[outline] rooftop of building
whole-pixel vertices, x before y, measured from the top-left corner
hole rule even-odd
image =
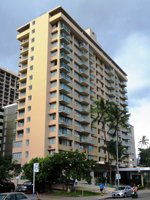
[[[15,76],[19,78],[18,74],[12,71],[7,68],[3,67],[0,66],[0,70],[1,70]]]
[[[59,6],[54,9],[50,11],[44,13],[41,15],[48,14],[51,16],[53,16],[61,12],[62,13],[82,32],[82,34],[85,36],[98,48],[100,52],[104,54],[104,56],[106,56],[112,64],[116,66],[121,72],[121,74],[122,72],[124,76],[128,76],[127,75],[120,67],[102,48],[97,41],[86,32],[86,30],[82,29],[80,25],[60,6]],[[29,28],[30,25],[28,24],[31,22],[27,23],[23,26],[22,26],[16,30],[20,33],[22,32],[27,29],[25,28]],[[41,16],[40,14],[39,18]],[[33,18],[32,22],[34,20]]]

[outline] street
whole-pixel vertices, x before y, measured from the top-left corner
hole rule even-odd
[[[107,199],[120,200],[118,199],[125,200],[131,200],[132,198],[133,197],[123,198],[111,198],[111,193],[109,196],[108,194],[103,196],[97,196],[81,197],[72,197],[56,196],[52,196],[48,194],[40,194],[39,196],[40,200],[67,200],[65,199],[70,200],[96,200]],[[138,192],[138,199],[145,200],[149,200],[150,198],[150,190],[141,190],[139,191]]]

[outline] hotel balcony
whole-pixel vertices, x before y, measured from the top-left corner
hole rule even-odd
[[[59,137],[69,140],[73,140],[73,135],[70,133],[64,133],[63,131],[59,131],[59,136],[58,134],[59,138],[61,138]]]
[[[68,146],[60,144],[59,144],[58,148],[60,149],[58,150],[67,151],[71,151],[72,150],[72,146]]]
[[[124,100],[127,100],[128,98],[129,97],[125,94],[120,94],[120,98]]]
[[[80,125],[78,129],[79,132],[84,133],[88,133],[89,135],[90,131],[90,127],[88,126],[84,126]]]
[[[72,129],[72,121],[67,120],[62,118],[59,118],[59,125],[62,127],[66,127],[67,129],[67,127]]]
[[[80,68],[79,71],[80,75],[84,77],[88,77],[88,70],[87,70]]]
[[[88,116],[83,116],[85,117],[81,116],[79,118],[80,123],[85,124],[89,124],[90,122],[90,117]]]
[[[89,85],[89,80],[86,78],[79,78],[80,85],[85,86],[85,87]]]
[[[21,45],[22,47],[27,46],[28,46],[29,42],[29,39],[24,39],[23,41],[22,39]]]
[[[27,86],[26,82],[24,83],[20,82],[19,89],[19,91],[25,90],[26,88],[26,84]]]
[[[29,47],[28,46],[26,47],[22,47],[20,55],[21,54],[22,56],[28,54]]]
[[[95,68],[94,67],[90,65],[90,71],[93,72],[95,71]]]
[[[70,66],[63,62],[61,62],[60,65],[60,70],[66,73],[72,72],[71,71],[71,70]]]
[[[20,74],[20,77],[19,82],[24,82],[25,81],[27,77],[27,73],[22,73],[24,74]]]
[[[80,63],[79,63],[81,67],[86,68],[84,69],[88,69],[88,62],[85,60],[86,61],[82,60],[84,61],[80,61]]]
[[[89,87],[79,87],[78,90],[79,88],[78,92],[82,95],[89,95],[90,92]]]
[[[83,59],[85,61],[89,60],[88,59],[88,55],[87,51],[81,51],[80,55],[81,61]]]
[[[81,51],[86,51],[87,53],[88,49],[88,45],[84,44],[86,43],[81,43],[79,47]]]
[[[70,52],[70,48],[68,47],[69,46],[64,43],[61,43],[60,48],[61,49],[67,54],[71,53]]]
[[[20,73],[24,73],[28,71],[27,70],[28,65],[26,64],[21,64],[19,70]]]
[[[121,81],[123,82],[118,83],[121,85],[119,86],[126,87],[127,87],[127,82]]]
[[[80,96],[79,99],[80,103],[84,104],[89,105],[90,101],[88,97]]]
[[[59,90],[64,93],[66,94],[70,94],[72,91],[72,89],[68,86],[62,83],[61,85],[60,83],[60,89]]]
[[[59,96],[59,101],[64,104],[67,105],[71,103],[72,103],[72,99],[71,99],[68,97],[62,94]]]
[[[70,35],[70,31],[71,32],[69,28],[64,24],[61,24],[60,29],[61,27],[61,31],[62,30],[68,35]]]
[[[120,103],[123,107],[126,106],[124,107],[128,106],[128,101],[121,101]]]
[[[80,142],[82,143],[94,145],[96,144],[96,142],[95,138],[89,137],[80,137]]]
[[[21,56],[20,63],[20,64],[24,64],[27,63],[28,59],[28,56],[23,56],[22,58]]]
[[[72,109],[69,108],[65,106],[61,105],[59,107],[59,113],[61,113],[65,115],[68,115],[72,113]]]
[[[106,87],[111,90],[114,89],[114,84],[109,83],[105,85],[107,86]]]
[[[110,90],[107,91],[105,92],[109,95],[107,96],[114,97],[115,97],[116,93],[114,90],[112,90],[108,91]]]
[[[18,110],[26,108],[25,107],[25,102],[21,103],[22,102],[18,102],[18,109],[17,107]]]
[[[105,73],[109,75],[107,76],[113,76],[114,74],[113,70],[111,69],[106,69],[105,67]]]
[[[70,38],[71,40],[70,36],[66,35],[65,33],[61,33],[60,36],[61,41],[63,41],[68,44],[70,43]]]
[[[61,52],[60,55],[60,57],[61,61],[66,63],[66,64],[70,62],[70,58],[65,52]]]
[[[67,83],[71,82],[71,78],[67,75],[63,73],[60,73],[60,81],[66,83]]]

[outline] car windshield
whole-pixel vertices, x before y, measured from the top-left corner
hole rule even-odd
[[[7,195],[8,194],[0,194],[0,200],[3,200]]]
[[[119,188],[115,190],[124,190],[126,188],[124,187],[117,187]]]

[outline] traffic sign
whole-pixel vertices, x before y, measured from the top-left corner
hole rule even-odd
[[[39,172],[39,163],[34,163],[34,172]]]

